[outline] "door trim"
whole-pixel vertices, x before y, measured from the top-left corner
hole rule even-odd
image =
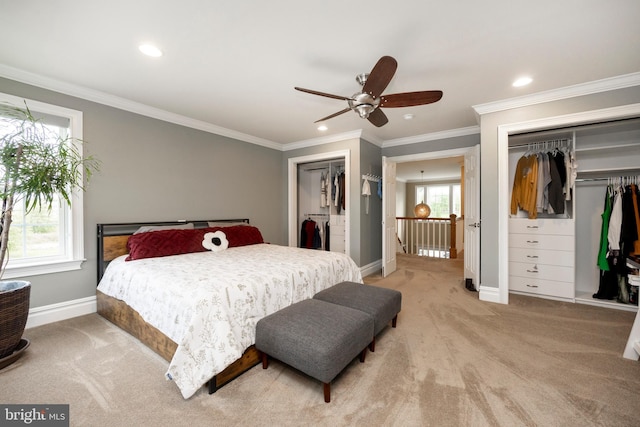
[[[297,157],[288,158],[288,246],[297,247],[298,227],[298,202],[297,191],[298,183],[297,172],[299,164],[321,161],[327,161],[339,158],[344,158],[345,164],[345,172],[347,177],[351,177],[350,168],[351,170],[350,150],[341,150]],[[345,253],[351,257],[350,244],[350,213],[351,209],[345,209]],[[345,198],[345,206],[350,207],[350,191],[346,191]]]
[[[509,230],[508,226],[510,199],[509,176],[508,141],[510,135],[518,133],[551,129],[567,126],[574,126],[595,123],[602,121],[627,118],[640,116],[640,103],[623,106],[594,110],[527,121],[498,125],[497,143],[498,177],[498,189],[500,196],[498,202],[498,289],[485,287],[483,290],[488,294],[486,300],[508,304],[509,292],[508,280],[509,276],[508,259]]]
[[[388,160],[397,163],[403,163],[416,161],[438,159],[452,157],[465,156],[465,154],[472,152],[476,144],[472,145],[474,146],[460,148],[427,152],[391,157],[387,157]],[[383,211],[383,218],[386,218],[386,212]],[[385,207],[383,204],[383,210]],[[480,256],[479,252],[477,256]],[[382,260],[383,264],[384,260]]]

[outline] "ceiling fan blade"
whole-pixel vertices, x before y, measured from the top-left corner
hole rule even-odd
[[[371,112],[368,117],[368,119],[371,123],[377,127],[380,127],[388,123],[388,119],[386,115],[379,109],[377,108]]]
[[[328,116],[318,120],[313,123],[316,123],[330,119],[337,116],[345,113],[351,110],[351,108],[347,108],[345,109]]]
[[[350,99],[352,98],[343,96],[330,94],[312,90],[298,87],[295,87],[296,90],[312,94],[331,98],[341,100],[352,100]]]
[[[383,56],[378,61],[369,74],[363,88],[363,92],[368,93],[375,98],[378,98],[382,93],[390,82],[394,75],[397,68],[397,61],[393,58],[389,56]]]
[[[425,91],[409,92],[385,95],[380,98],[380,103],[379,107],[391,108],[400,107],[405,107],[423,105],[439,101],[443,97],[443,92],[438,90],[432,91]]]

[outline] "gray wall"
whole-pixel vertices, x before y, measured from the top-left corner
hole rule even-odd
[[[481,285],[488,287],[498,287],[499,272],[498,255],[498,232],[499,228],[498,209],[498,202],[501,197],[509,197],[509,194],[499,194],[498,183],[498,153],[497,149],[498,135],[498,126],[503,125],[553,117],[582,112],[632,104],[640,102],[640,87],[633,87],[556,101],[481,115],[481,217],[482,221],[480,250],[481,256],[480,268],[481,272]]]
[[[101,170],[92,177],[84,196],[85,261],[80,271],[26,277],[32,282],[31,301],[32,308],[96,295],[96,224],[111,222],[230,218],[246,217],[262,231],[265,240],[277,244],[286,244],[286,231],[282,219],[286,214],[286,195],[283,191],[282,152],[169,123],[12,81],[0,78],[0,92],[83,111],[83,139],[87,141],[84,151],[102,161]]]
[[[362,174],[368,173],[379,176],[382,176],[382,165],[381,148],[362,139],[360,145],[360,166],[361,172],[359,176],[358,188],[356,193],[360,201],[360,257],[360,266],[364,266],[381,260],[382,256],[382,201],[377,192],[377,183],[370,182],[371,195],[369,198],[369,211],[366,215],[366,199],[362,195]]]

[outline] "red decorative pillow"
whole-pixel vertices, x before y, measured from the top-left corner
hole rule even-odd
[[[207,251],[202,245],[203,236],[205,232],[204,229],[172,229],[154,231],[132,235],[127,242],[127,247],[129,251],[129,255],[125,261],[148,258]]]
[[[224,232],[229,243],[229,248],[257,244],[264,243],[263,237],[260,231],[257,227],[246,225],[236,225],[238,226],[220,227],[212,227],[205,229],[208,232],[214,232],[221,229]]]
[[[181,229],[161,230],[135,234],[130,237],[127,243],[129,254],[125,261],[149,258],[208,251],[203,245],[204,233],[220,230],[224,232],[229,243],[229,247],[235,247],[263,243],[263,238],[258,228],[251,226],[232,226],[230,227],[217,227],[197,229]]]

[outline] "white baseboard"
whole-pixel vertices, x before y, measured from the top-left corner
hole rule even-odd
[[[29,310],[29,314],[26,326],[27,329],[71,318],[93,313],[97,312],[96,296],[88,297],[45,306],[37,307]]]
[[[365,266],[360,267],[361,273],[363,277],[379,272],[382,268],[382,261],[381,259],[376,261]]]
[[[499,288],[495,287],[490,287],[479,285],[479,300],[488,302],[501,303],[500,296],[500,292]]]

